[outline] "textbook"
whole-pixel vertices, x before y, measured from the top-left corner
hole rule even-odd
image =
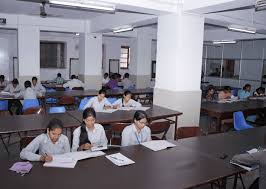
[[[140,144],[154,151],[158,151],[169,148],[173,147],[177,146],[176,145],[169,142],[165,140],[152,140],[154,141],[150,141],[142,143]]]
[[[252,171],[259,168],[259,165],[249,166],[251,165],[242,164],[238,162],[236,162],[232,160],[229,162],[234,165],[238,166],[248,171]]]

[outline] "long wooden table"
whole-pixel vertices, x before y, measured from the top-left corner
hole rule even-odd
[[[202,102],[201,105],[201,113],[204,113],[211,117],[212,117],[216,118],[218,123],[216,129],[217,131],[221,131],[221,124],[222,120],[226,119],[230,119],[233,118],[233,113],[237,111],[243,111],[245,115],[252,115],[265,110],[266,105],[265,101],[261,100],[247,100],[245,101],[240,101],[229,103],[208,102]]]
[[[209,183],[218,179],[230,176],[238,172],[240,169],[225,164],[223,161],[202,155],[182,146],[178,146],[174,148],[157,152],[154,152],[140,145],[123,147],[119,150],[113,150],[106,153],[114,153],[119,152],[133,160],[135,164],[123,167],[118,167],[113,164],[104,156],[86,160],[79,161],[74,169],[50,168],[43,167],[41,163],[33,163],[33,168],[31,172],[23,177],[15,173],[8,170],[15,161],[13,160],[6,160],[0,161],[1,173],[0,171],[1,185],[5,188],[13,189],[22,188],[38,188],[42,189],[53,188],[57,188],[72,189],[73,187],[80,188],[87,187],[101,189],[111,188],[122,189],[126,188],[129,189],[165,189],[180,189],[191,188]]]

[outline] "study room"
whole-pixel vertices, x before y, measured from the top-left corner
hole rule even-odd
[[[12,189],[19,188],[71,188],[75,185],[79,187],[114,188],[134,188],[177,189],[197,188],[201,189],[230,188],[264,189],[266,180],[264,173],[266,152],[265,86],[266,70],[265,62],[266,44],[266,0],[223,0],[219,1],[201,0],[129,0],[125,1],[111,0],[1,0],[0,5],[0,161],[2,186]],[[99,177],[105,181],[99,183]]]

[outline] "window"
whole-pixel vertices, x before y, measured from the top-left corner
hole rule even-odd
[[[65,68],[65,43],[61,42],[55,42],[41,41],[40,46],[40,64],[41,68]]]
[[[120,69],[128,69],[130,58],[130,47],[126,46],[122,46],[121,48],[120,59]]]

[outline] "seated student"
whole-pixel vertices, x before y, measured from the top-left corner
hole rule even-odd
[[[124,129],[122,133],[122,138],[121,145],[124,146],[134,145],[139,144],[143,142],[146,142],[151,140],[151,132],[150,128],[146,126],[146,125],[148,121],[147,114],[143,111],[136,111],[133,119],[134,123],[124,128]]]
[[[81,126],[74,130],[73,134],[73,138],[72,151],[76,151],[89,150],[94,146],[106,146],[107,144],[107,140],[106,136],[105,131],[102,125],[95,123],[96,115],[96,111],[92,108],[86,108],[83,112],[83,121],[81,125]]]
[[[138,102],[132,99],[131,100],[132,94],[129,90],[128,90],[124,92],[123,98],[121,98],[116,101],[112,104],[115,109],[122,107],[141,107],[141,104]]]
[[[252,94],[250,93],[251,89],[251,85],[249,84],[245,84],[245,85],[242,90],[239,91],[239,98],[241,99],[245,99],[247,98]]]
[[[32,77],[32,86],[31,87],[36,93],[41,95],[45,93],[46,91],[46,90],[41,84],[37,83],[38,81],[37,77]]]
[[[213,85],[209,85],[211,86],[208,86],[207,93],[205,97],[203,98],[207,101],[211,101],[215,99],[214,98],[215,90]]]
[[[242,164],[251,166],[258,165],[259,165],[259,178],[256,179],[249,188],[250,189],[262,189],[266,188],[266,173],[265,175],[266,167],[266,152],[264,151],[260,151],[255,153],[250,154],[248,153],[244,154],[240,154],[236,155],[232,158],[232,161]]]
[[[8,92],[12,94],[20,93],[23,89],[19,84],[18,80],[16,78],[12,80],[11,84],[8,84],[6,88],[3,90],[6,92]]]
[[[5,88],[7,86],[8,82],[5,80],[5,76],[4,75],[0,75],[0,88]]]
[[[25,99],[37,99],[37,95],[41,94],[40,93],[36,93],[31,87],[31,82],[28,80],[24,82],[24,84],[25,90],[20,92],[21,93],[16,94],[15,96],[16,98],[21,97],[23,97]]]
[[[52,161],[52,155],[61,154],[67,153],[70,152],[70,147],[68,138],[64,135],[62,134],[63,124],[59,119],[53,118],[49,123],[47,127],[46,133],[41,134],[34,139],[27,147],[22,150],[20,154],[20,158],[24,160],[35,161],[42,161],[47,162]],[[38,151],[38,154],[35,153]]]
[[[61,85],[64,84],[65,80],[62,78],[61,73],[58,73],[56,79],[55,77],[54,81],[57,85]]]
[[[124,79],[122,81],[123,89],[131,89],[135,86],[134,85],[129,79],[129,73],[125,73],[124,75]]]
[[[84,107],[83,110],[87,108],[87,107],[91,107],[94,108],[95,111],[101,111],[105,109],[108,109],[112,107],[111,103],[106,99],[108,98],[105,98],[106,92],[104,89],[102,89],[98,92],[98,96],[97,96],[90,98],[90,99]]]
[[[108,89],[114,89],[118,88],[118,79],[116,75],[117,74],[113,74],[110,78],[109,82],[104,86]]]
[[[75,75],[72,75],[71,78],[71,80],[64,84],[63,85],[64,88],[70,88],[71,90],[75,87],[83,87],[84,89],[85,85],[82,81],[81,81],[77,79]]]
[[[229,86],[225,86],[223,90],[219,92],[218,97],[219,100],[222,100],[231,99],[232,94],[231,93],[231,87]]]
[[[102,84],[103,86],[108,83],[110,79],[109,78],[109,74],[108,73],[104,73],[104,77],[102,81]]]
[[[265,94],[265,88],[261,87],[257,88],[253,95],[256,96],[264,96]]]

